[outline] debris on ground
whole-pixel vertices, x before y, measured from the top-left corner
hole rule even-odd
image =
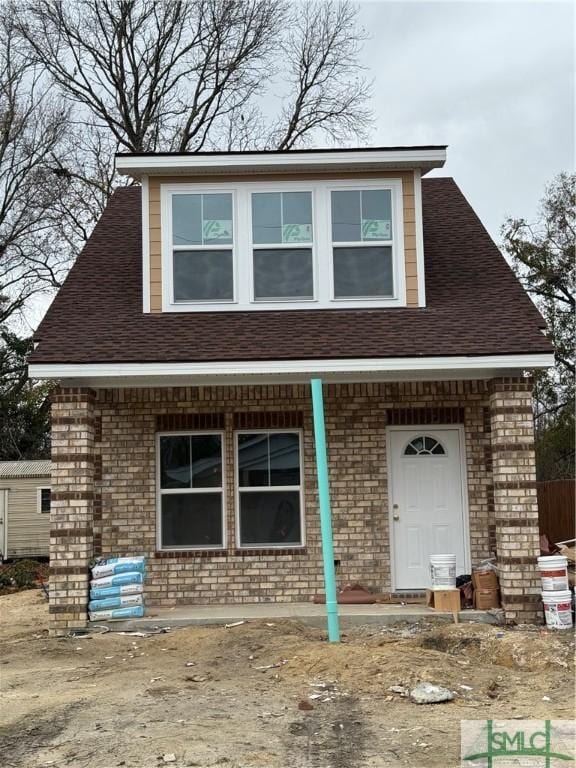
[[[305,700],[301,700],[298,705],[298,709],[304,711],[310,711],[314,709],[314,705],[309,702]]]
[[[0,719],[0,751],[6,768],[43,768],[48,765],[87,768],[164,765],[163,755],[177,756],[170,765],[267,768],[338,767],[371,768],[444,767],[460,763],[460,721],[468,719],[572,719],[574,708],[573,670],[574,640],[572,633],[547,632],[541,625],[501,626],[463,622],[456,625],[440,618],[343,627],[346,643],[327,643],[325,629],[308,626],[298,620],[250,621],[226,633],[218,626],[190,626],[143,638],[111,632],[81,639],[82,652],[76,652],[78,638],[47,636],[48,611],[40,589],[0,597],[0,666],[3,686]],[[423,683],[439,685],[453,695],[453,703],[417,707],[409,693]],[[283,660],[287,663],[264,672],[255,668]],[[314,708],[299,709],[299,701]]]
[[[441,686],[425,682],[420,683],[410,691],[410,700],[417,704],[431,704],[454,700],[454,694],[449,690]]]

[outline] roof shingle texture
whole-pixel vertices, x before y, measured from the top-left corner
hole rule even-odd
[[[117,189],[36,333],[37,347],[30,359],[30,363],[190,362],[292,359],[367,358],[543,353],[552,351],[549,341],[542,335],[543,320],[455,183],[448,177],[422,180],[426,294],[426,308],[346,309],[146,314],[142,312],[141,201],[140,188]]]

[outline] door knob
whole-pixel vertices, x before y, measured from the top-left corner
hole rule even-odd
[[[395,514],[394,513],[393,518],[395,521],[399,521],[400,517],[399,514]]]

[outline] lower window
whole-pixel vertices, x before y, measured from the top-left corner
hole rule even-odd
[[[241,547],[296,546],[303,544],[302,515],[301,455],[300,432],[262,431],[237,433],[239,543]]]
[[[201,434],[197,433],[187,434],[178,433],[159,436],[159,459],[160,549],[220,548],[224,546],[223,509],[223,472],[222,437],[220,433]]]

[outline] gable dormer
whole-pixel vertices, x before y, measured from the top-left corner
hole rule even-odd
[[[445,146],[341,150],[307,150],[282,152],[203,153],[187,154],[118,154],[117,170],[142,182],[143,285],[144,312],[252,311],[257,310],[403,307],[425,307],[424,262],[422,227],[421,176],[433,168],[444,166]]]

